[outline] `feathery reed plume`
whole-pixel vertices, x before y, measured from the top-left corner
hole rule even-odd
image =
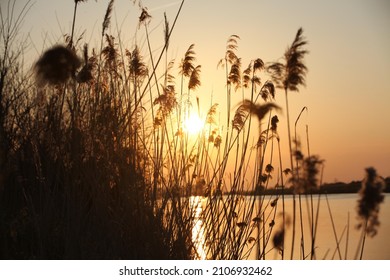
[[[253,73],[254,73],[263,69],[263,63],[261,59],[256,59],[253,65]],[[257,75],[253,75],[252,79],[251,79],[253,87],[254,92],[255,91],[257,87],[261,85],[261,79]]]
[[[239,58],[237,58],[233,64],[231,66],[230,72],[229,72],[227,81],[228,85],[235,85],[235,90],[237,90],[241,85],[241,59]]]
[[[256,90],[256,87],[261,85],[261,78],[256,75],[255,74],[256,71],[261,71],[264,67],[264,63],[259,57],[258,59],[251,61],[247,68],[243,71],[242,76],[242,87],[247,88],[251,85],[253,86],[252,92]]]
[[[88,61],[88,44],[84,44],[83,50],[83,54],[84,62],[87,63]]]
[[[288,90],[295,91],[299,91],[299,85],[305,85],[305,77],[307,72],[307,68],[303,61],[304,57],[308,52],[304,47],[307,43],[303,36],[303,29],[299,28],[292,44],[286,51],[284,55],[284,64],[279,62],[273,63],[267,67],[268,72],[269,72],[279,87]]]
[[[276,116],[278,115],[276,115],[272,117],[271,120],[271,129],[275,134],[277,131],[277,124],[279,121],[278,117]]]
[[[385,185],[384,180],[378,176],[376,170],[372,167],[368,167],[370,168],[366,168],[366,176],[362,183],[362,186],[359,192],[360,197],[357,208],[359,222],[356,228],[361,229],[361,235],[355,256],[355,259],[357,259],[360,252],[360,259],[362,259],[365,245],[366,236],[372,237],[376,235],[380,224],[378,217],[379,215],[379,204],[383,202],[384,196],[382,193]]]
[[[201,85],[200,78],[201,65],[197,65],[193,70],[190,76],[190,77],[188,85],[188,89],[193,90],[194,90]]]
[[[163,86],[162,85],[163,91],[163,93],[154,100],[153,105],[159,105],[154,121],[154,126],[157,127],[161,125],[162,125],[165,120],[165,119],[173,110],[177,105],[178,103],[175,96],[175,89],[174,85],[169,85],[165,87]]]
[[[251,80],[252,67],[252,63],[250,63],[247,68],[243,71],[242,76],[242,86],[245,88],[249,88],[249,87]]]
[[[366,176],[362,183],[362,186],[359,192],[360,197],[357,208],[360,221],[358,225],[358,228],[365,226],[364,230],[365,230],[368,236],[372,237],[376,235],[378,230],[377,229],[380,224],[378,218],[379,210],[379,206],[384,200],[383,190],[384,188],[384,180],[378,176],[376,170],[371,167],[366,168]]]
[[[164,11],[164,39],[166,46],[167,49],[169,46],[169,33],[170,29],[168,20],[167,19],[166,13]]]
[[[237,131],[241,131],[249,114],[249,113],[246,107],[244,106],[239,106],[236,111],[232,122],[233,129],[236,129]]]
[[[191,44],[187,51],[186,52],[180,64],[180,74],[186,77],[190,77],[190,76],[195,68],[194,63],[196,59],[195,57],[194,44]]]
[[[114,0],[111,0],[107,8],[104,19],[102,25],[102,36],[104,36],[105,32],[108,28],[110,24],[112,10],[113,8]]]
[[[206,116],[206,123],[209,124],[215,124],[217,123],[215,117],[215,116],[217,112],[217,108],[219,105],[220,104],[216,103],[212,105],[208,111],[207,115]]]
[[[245,110],[250,113],[257,116],[258,120],[261,121],[267,113],[271,111],[273,109],[280,110],[281,108],[277,105],[273,103],[260,104],[256,104],[251,101],[246,99],[247,100],[242,101],[240,106],[242,110]]]
[[[241,38],[237,35],[231,35],[228,39],[227,41],[225,57],[219,61],[218,66],[223,65],[224,65],[224,62],[227,62],[231,64],[234,64],[238,58],[235,52],[238,48],[238,40]]]
[[[280,140],[279,135],[277,131],[277,124],[279,121],[277,115],[274,115],[271,119],[270,124],[271,122],[271,126],[269,129],[265,129],[265,130],[261,132],[259,140],[257,144],[258,148],[259,147],[264,144],[269,140],[273,138],[274,138],[278,141]]]
[[[63,46],[56,46],[46,51],[36,63],[34,67],[37,83],[42,86],[46,84],[54,85],[59,84],[66,82],[69,78],[74,77],[76,69],[81,66],[81,61],[73,51]]]
[[[280,110],[281,108],[277,105],[273,103],[267,103],[262,105],[253,103],[253,102],[247,99],[243,100],[245,101],[242,101],[236,111],[232,122],[233,128],[239,131],[242,129],[249,114],[251,114],[256,115],[259,121],[263,119],[265,115],[273,109]],[[274,121],[274,122],[278,121],[276,115]],[[275,131],[276,129],[276,123],[275,124]]]
[[[300,28],[297,33],[294,41],[292,45],[285,54],[285,58],[287,63],[286,66],[286,75],[284,81],[284,87],[292,91],[299,91],[298,85],[305,85],[305,77],[307,72],[307,68],[303,61],[304,56],[309,52],[303,48],[307,43],[302,35],[304,29]]]
[[[222,137],[219,135],[217,135],[214,140],[214,147],[219,148],[222,143]]]
[[[285,217],[285,223],[283,224],[278,224],[280,225],[278,229],[276,230],[272,239],[273,245],[279,252],[281,254],[283,253],[284,249],[284,245],[285,233],[288,228],[290,224],[290,219],[287,215],[287,217]],[[279,215],[284,215],[283,213],[279,213]]]
[[[254,72],[255,71],[264,69],[265,64],[264,63],[260,58],[257,58],[253,63]]]
[[[78,73],[76,77],[76,80],[80,83],[85,83],[91,81],[93,77],[92,75],[92,71],[96,63],[95,59],[94,57],[90,58],[88,56],[88,44],[85,44],[83,50],[84,61],[84,65],[82,68]]]
[[[148,12],[148,10],[145,6],[144,8],[143,6],[141,14],[139,17],[139,27],[144,24],[148,24],[151,18],[151,16]]]
[[[167,64],[166,68],[165,73],[164,75],[166,80],[165,81],[166,84],[174,84],[175,82],[175,76],[172,74],[171,73],[172,70],[174,65],[174,60],[172,60]]]
[[[272,173],[274,169],[274,168],[271,164],[267,164],[265,168],[265,172],[268,173]]]
[[[324,162],[319,157],[315,155],[304,158],[300,152],[297,152],[296,155],[297,161],[302,161],[302,166],[299,166],[297,171],[295,175],[293,175],[292,180],[294,181],[293,185],[296,193],[308,193],[317,188],[318,186],[318,181],[317,176],[319,172],[319,167]]]
[[[139,78],[146,77],[148,73],[148,69],[146,64],[143,62],[143,58],[140,53],[139,50],[138,46],[135,46],[135,47],[130,57],[129,68],[130,74]]]
[[[275,98],[275,89],[274,84],[270,81],[266,81],[266,82],[262,87],[259,93],[259,94],[262,98],[264,101],[268,101]]]
[[[115,72],[117,71],[117,66],[116,64],[118,55],[118,51],[116,48],[115,38],[113,36],[106,34],[106,38],[107,46],[103,49],[101,53],[105,59],[106,61],[106,63],[110,69],[111,70]]]
[[[272,239],[274,248],[277,248],[281,253],[284,249],[284,238],[285,232],[283,226],[282,228],[276,231]]]

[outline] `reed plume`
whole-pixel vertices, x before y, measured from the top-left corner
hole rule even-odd
[[[102,25],[102,36],[104,36],[105,32],[108,28],[110,24],[111,19],[111,15],[114,3],[114,0],[111,0],[107,8],[104,19]]]
[[[219,105],[220,104],[216,103],[212,105],[208,111],[208,112],[206,116],[206,123],[209,124],[215,124],[217,123],[215,118],[216,112],[217,114],[217,109]]]
[[[75,76],[75,72],[77,68],[81,66],[81,61],[73,51],[63,46],[55,46],[45,52],[41,57],[36,63],[34,67],[37,83],[42,86],[48,84],[55,85],[59,84],[64,83],[70,78]]]
[[[83,49],[84,63],[83,67],[82,68],[78,73],[76,77],[76,80],[80,83],[86,83],[92,80],[93,79],[92,72],[96,65],[96,58],[94,57],[89,58],[88,55],[88,44],[85,44]]]
[[[365,244],[366,236],[372,237],[377,234],[379,225],[380,225],[379,218],[380,203],[382,203],[384,199],[383,191],[385,184],[383,179],[377,175],[376,170],[372,167],[368,167],[370,168],[366,168],[366,176],[362,183],[361,188],[359,192],[359,196],[357,208],[359,222],[357,225],[357,229],[361,229],[361,235],[354,259],[358,259],[359,253],[362,260]]]
[[[384,202],[383,188],[384,190],[384,180],[379,177],[375,169],[371,167],[366,168],[366,176],[362,183],[362,186],[359,192],[359,197],[357,209],[360,221],[358,225],[358,228],[365,226],[365,230],[367,233],[367,235],[372,237],[376,235],[380,224],[378,219],[379,215],[380,203]]]
[[[232,35],[228,38],[227,42],[225,56],[225,58],[221,59],[218,64],[218,66],[222,66],[226,63],[234,64],[238,58],[236,54],[234,53],[237,51],[238,47],[238,40],[241,38],[237,35]]]
[[[270,81],[266,81],[266,82],[262,87],[259,93],[260,97],[261,96],[264,101],[268,101],[275,98],[275,88],[274,84]]]
[[[247,100],[242,101],[240,106],[242,110],[245,110],[250,113],[256,116],[260,122],[265,116],[265,115],[273,109],[280,110],[281,108],[277,105],[273,103],[260,104],[256,104],[251,101],[246,99]]]
[[[276,116],[278,115],[276,115],[272,117],[271,120],[271,130],[274,132],[272,133],[277,133],[277,125],[279,121],[278,117]]]
[[[237,109],[233,118],[232,125],[234,130],[235,128],[237,131],[241,131],[244,126],[245,122],[248,117],[249,113],[247,108],[245,106],[241,106],[241,104]]]
[[[237,58],[231,66],[228,76],[227,84],[230,85],[235,85],[235,90],[237,91],[238,87],[239,89],[241,85],[241,59],[239,58]]]
[[[148,68],[146,64],[144,63],[143,58],[140,53],[138,46],[135,46],[134,50],[133,51],[130,56],[129,68],[130,74],[131,75],[138,78],[142,77],[146,77],[148,74]]]
[[[254,72],[263,70],[264,66],[264,62],[259,58],[255,59],[257,60],[251,61],[251,62],[247,68],[243,71],[242,76],[242,86],[245,88],[249,88],[250,84],[253,87],[251,91],[256,90],[256,87],[261,85],[261,81],[260,77],[256,76]]]
[[[294,40],[291,46],[285,51],[284,56],[284,63],[277,62],[271,64],[267,66],[267,69],[279,87],[286,90],[295,91],[299,91],[299,86],[305,85],[305,77],[308,70],[303,60],[308,51],[304,48],[307,43],[303,36],[303,29],[299,28],[297,32]]]
[[[200,78],[201,65],[197,65],[193,70],[190,76],[189,82],[188,84],[188,88],[189,90],[193,90],[195,89],[201,85]]]
[[[252,63],[250,63],[247,68],[243,71],[242,76],[242,86],[245,88],[249,88],[249,87],[251,80],[252,67]]]
[[[106,34],[106,39],[107,45],[102,49],[101,54],[105,58],[106,64],[111,71],[115,73],[117,73],[117,63],[118,51],[116,47],[115,39],[113,36]]]
[[[180,74],[184,76],[185,77],[190,77],[190,76],[195,68],[194,63],[196,59],[195,57],[194,44],[191,44],[184,56],[184,60],[183,58],[180,65]]]
[[[151,15],[149,13],[147,8],[145,7],[141,9],[143,10],[142,11],[140,16],[139,17],[139,27],[144,24],[150,23],[149,22],[151,18]]]
[[[290,224],[290,219],[288,216],[282,219],[285,219],[285,223],[281,224],[279,224],[279,226],[276,230],[272,239],[273,244],[274,248],[278,250],[281,255],[283,255],[284,249],[285,243],[284,245],[285,238],[285,234]],[[281,214],[284,215],[284,212]]]
[[[169,85],[167,86],[162,86],[163,90],[163,93],[154,100],[153,105],[159,105],[156,115],[154,119],[154,127],[157,127],[161,125],[165,122],[166,117],[174,110],[178,104],[175,94],[175,89],[174,85]]]
[[[277,105],[271,102],[264,104],[256,104],[251,101],[247,99],[244,99],[240,104],[235,113],[232,124],[233,124],[233,128],[239,131],[242,129],[249,114],[256,115],[259,121],[259,122],[263,119],[265,115],[273,109],[280,110],[281,108]],[[276,122],[276,119],[274,119],[274,122]]]
[[[319,168],[322,164],[323,160],[319,158],[319,156],[314,155],[306,157],[299,151],[296,151],[295,154],[296,159],[299,164],[298,168],[294,169],[293,175],[290,181],[291,181],[294,188],[295,193],[302,194],[307,194],[318,188],[318,179],[317,177],[319,172]]]
[[[262,60],[259,58],[258,58],[254,61],[253,66],[254,70],[257,71],[255,70],[260,70],[264,69],[265,64],[264,64],[263,60]]]

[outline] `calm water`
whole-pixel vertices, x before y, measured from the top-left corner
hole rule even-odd
[[[322,195],[318,200],[318,196],[313,196],[314,206],[315,210],[319,202],[318,228],[316,238],[316,259],[340,259],[340,254],[342,259],[355,259],[357,249],[361,234],[361,232],[355,228],[358,223],[356,210],[358,194],[332,194],[327,196],[328,200]],[[390,194],[385,194],[385,200],[380,206],[379,221],[381,222],[377,235],[372,238],[366,237],[363,259],[369,260],[374,259],[390,259]],[[206,258],[206,247],[204,237],[205,231],[201,217],[202,208],[204,207],[206,198],[194,197],[195,212],[198,218],[195,222],[193,230],[193,236],[198,236],[196,242],[200,258]],[[302,198],[302,219],[304,226],[304,238],[305,255],[310,254],[310,228],[306,200]],[[301,234],[299,217],[297,215],[296,239],[294,248],[294,259],[302,259],[300,247]],[[291,227],[286,231],[285,242],[285,258],[289,259],[291,254],[291,246],[292,236]],[[286,196],[285,203],[286,213],[292,213],[292,196]],[[276,249],[271,249],[266,256],[267,259],[280,259],[280,255]],[[256,259],[254,249],[248,259]],[[339,241],[339,250],[337,250],[337,245],[335,235],[336,234]],[[332,226],[332,218],[336,231],[335,233]],[[278,206],[281,211],[281,198]],[[251,199],[246,197],[247,204]],[[330,207],[331,215],[329,212]]]

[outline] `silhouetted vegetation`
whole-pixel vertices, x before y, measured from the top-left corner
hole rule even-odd
[[[164,23],[164,46],[158,55],[154,55],[150,43],[148,26],[152,18],[147,9],[140,4],[139,29],[145,29],[146,45],[144,50],[135,42],[130,46],[123,45],[121,40],[108,33],[114,1],[110,1],[103,19],[100,46],[92,47],[75,37],[74,31],[77,21],[77,7],[88,1],[75,0],[71,33],[64,35],[65,40],[49,48],[37,59],[32,71],[25,72],[19,34],[20,23],[32,4],[28,1],[19,15],[11,17],[13,1],[7,3],[12,7],[1,12],[0,45],[0,258],[8,259],[247,259],[254,252],[257,259],[266,259],[273,248],[285,259],[285,234],[291,223],[295,234],[298,210],[301,218],[300,231],[302,238],[299,246],[302,258],[315,259],[315,240],[318,211],[313,205],[314,195],[360,189],[361,184],[348,186],[323,185],[320,176],[323,160],[307,151],[307,156],[300,149],[296,134],[292,140],[289,120],[288,91],[297,91],[304,83],[307,69],[303,60],[308,50],[300,27],[291,46],[285,52],[283,62],[266,63],[260,58],[252,59],[247,68],[242,71],[242,60],[238,55],[239,36],[233,35],[228,38],[225,54],[217,65],[224,66],[227,110],[222,119],[216,102],[202,113],[196,96],[197,111],[194,104],[194,95],[201,85],[201,66],[196,64],[195,44],[190,45],[179,63],[167,60],[170,38],[183,5],[182,0],[171,27],[166,15]],[[290,166],[283,167],[277,114],[283,109],[274,102],[277,87],[285,90]],[[375,208],[358,213],[368,221],[362,228],[362,240],[376,229],[380,199],[376,199]],[[309,251],[304,248],[301,197],[305,197],[310,212],[311,242]],[[203,120],[203,128],[195,135],[191,135],[184,125],[194,114]],[[285,194],[294,194],[293,218],[289,218],[284,202]],[[243,95],[232,118],[231,96],[237,91]],[[366,190],[380,178],[371,170],[363,184]],[[367,192],[362,191],[361,207],[367,199]],[[382,189],[378,189],[376,198],[380,198]],[[271,185],[276,172],[277,183]],[[276,219],[283,220],[274,228]],[[293,259],[294,240],[290,252]],[[252,144],[253,134],[258,139]],[[358,250],[363,253],[364,243]],[[252,194],[245,200],[244,194]]]

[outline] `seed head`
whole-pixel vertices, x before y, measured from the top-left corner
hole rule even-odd
[[[282,251],[284,246],[284,229],[282,228],[278,230],[277,230],[274,235],[272,240],[273,242],[274,247],[278,249],[280,251]]]
[[[360,197],[358,201],[358,206],[357,208],[360,221],[358,225],[358,228],[362,227],[367,222],[366,231],[369,236],[375,236],[377,232],[377,227],[380,225],[378,217],[379,215],[379,204],[383,202],[384,198],[383,191],[384,185],[384,181],[377,174],[375,169],[371,167],[366,168],[366,178],[362,181],[362,186],[359,192]]]
[[[34,67],[37,83],[42,86],[46,84],[57,85],[66,82],[69,78],[74,77],[76,69],[81,66],[81,61],[73,51],[63,46],[56,46],[46,51],[36,63]]]

